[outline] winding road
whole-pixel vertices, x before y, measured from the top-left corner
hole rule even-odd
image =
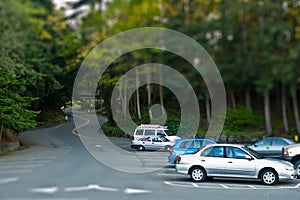
[[[19,135],[20,139],[28,148],[0,156],[0,199],[73,199],[84,199],[111,200],[120,199],[124,200],[141,199],[149,200],[156,199],[206,199],[220,199],[224,200],[235,199],[270,199],[274,200],[289,199],[300,199],[300,180],[281,183],[275,186],[262,186],[259,181],[229,180],[216,179],[203,183],[192,183],[187,176],[175,174],[173,166],[168,166],[167,159],[168,152],[134,151],[130,149],[130,140],[125,138],[108,138],[98,132],[99,124],[103,122],[102,118],[96,120],[88,114],[77,113],[66,123],[51,127],[28,131]],[[77,128],[75,128],[74,119],[76,122]]]

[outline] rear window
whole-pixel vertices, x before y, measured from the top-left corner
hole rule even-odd
[[[137,129],[135,135],[143,135],[143,129]]]
[[[148,135],[155,135],[155,130],[150,129],[146,129],[145,132],[145,136]]]
[[[194,148],[191,146],[192,142],[193,141],[186,141],[182,142],[179,146],[181,148]]]

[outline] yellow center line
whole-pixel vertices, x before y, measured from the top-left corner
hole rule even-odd
[[[86,121],[86,122],[78,126],[77,127],[75,123],[75,127],[76,126],[73,130],[72,128],[72,134],[81,138],[93,140],[96,140],[96,138],[92,138],[87,136],[82,135],[78,133],[77,132],[78,129],[83,127],[89,124],[90,122],[90,120],[86,118],[81,117],[77,115],[73,114],[74,117],[77,117]]]

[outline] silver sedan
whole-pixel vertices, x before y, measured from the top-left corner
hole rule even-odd
[[[291,163],[281,160],[270,158],[265,158],[255,151],[245,146],[228,144],[212,144],[193,154],[185,155],[180,156],[176,164],[176,172],[179,173],[189,175],[193,181],[203,181],[208,177],[220,177],[241,178],[260,179],[263,184],[270,185],[276,184],[278,181],[285,180],[291,180],[296,178],[296,172]]]

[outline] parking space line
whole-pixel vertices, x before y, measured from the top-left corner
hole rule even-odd
[[[0,184],[5,184],[15,182],[19,180],[19,177],[12,177],[8,178],[0,179]]]

